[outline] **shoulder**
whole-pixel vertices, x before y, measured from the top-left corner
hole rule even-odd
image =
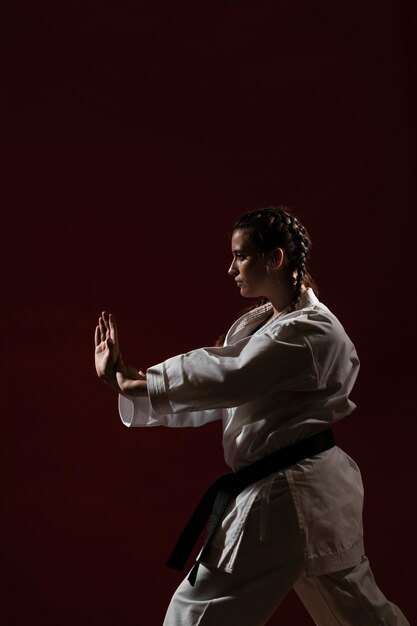
[[[351,342],[343,326],[336,316],[329,310],[327,306],[317,300],[314,302],[310,302],[305,306],[285,315],[278,321],[270,325],[270,335],[278,335],[282,338],[286,337],[303,337],[311,343],[330,344],[350,344]]]

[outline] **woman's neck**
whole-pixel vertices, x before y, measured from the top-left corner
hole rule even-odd
[[[281,287],[281,289],[270,296],[269,300],[272,305],[273,309],[273,313],[272,318],[280,314],[290,304],[294,294],[294,289],[292,285],[289,285],[285,287]],[[301,295],[307,290],[304,284],[302,284],[301,289]]]

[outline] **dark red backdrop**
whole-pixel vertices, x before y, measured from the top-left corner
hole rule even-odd
[[[226,273],[230,258],[228,234],[232,220],[243,211],[270,203],[291,202],[315,240],[313,269],[323,300],[339,316],[357,346],[363,364],[354,397],[359,409],[335,430],[342,446],[361,464],[366,488],[365,528],[367,549],[380,587],[414,619],[417,611],[409,590],[415,556],[414,447],[413,309],[409,270],[412,264],[409,136],[410,116],[410,16],[398,2],[311,0],[172,3],[98,0],[53,3],[16,1],[4,13],[3,131],[3,289],[9,317],[3,326],[5,353],[3,432],[7,432],[2,543],[6,625],[158,626],[180,575],[164,568],[164,560],[178,531],[201,490],[223,469],[219,425],[193,430],[127,430],[118,419],[115,396],[94,377],[92,336],[98,314],[104,307],[116,313],[125,359],[143,368],[176,353],[213,342],[244,305]],[[311,624],[303,609],[291,595],[270,624]]]

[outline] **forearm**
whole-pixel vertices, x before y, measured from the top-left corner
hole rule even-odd
[[[147,381],[143,379],[134,379],[127,377],[123,371],[116,371],[116,383],[120,393],[125,396],[130,397],[134,396],[143,397],[148,397]]]

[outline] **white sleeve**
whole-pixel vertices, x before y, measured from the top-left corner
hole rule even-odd
[[[152,408],[148,398],[136,397],[129,397],[119,395],[118,406],[119,410],[119,414],[124,425],[131,427],[165,426],[170,427],[196,427],[201,426],[209,422],[222,419],[222,411],[217,409],[215,410],[197,411],[181,414],[181,416],[172,414],[156,415]]]
[[[201,410],[226,408],[238,406],[272,392],[287,389],[310,390],[317,387],[317,371],[310,345],[306,337],[291,330],[280,334],[279,338],[266,334],[255,335],[245,338],[230,346],[202,348],[169,359],[147,370],[148,392],[151,406],[155,415],[162,415]]]

